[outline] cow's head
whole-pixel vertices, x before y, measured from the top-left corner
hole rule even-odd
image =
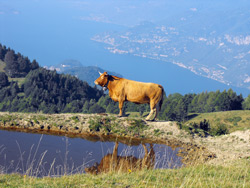
[[[100,86],[105,88],[106,86],[107,88],[108,80],[109,76],[107,72],[101,73],[99,71],[100,77],[95,80],[94,82],[96,85],[100,85]]]
[[[97,163],[93,163],[95,164],[91,167],[89,167],[85,168],[85,172],[90,174],[97,175],[98,173],[98,165],[100,165],[96,162]]]

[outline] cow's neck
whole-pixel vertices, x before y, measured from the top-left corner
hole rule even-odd
[[[103,87],[108,88],[108,85],[110,81],[109,82],[109,78],[107,82]]]
[[[116,86],[116,85],[120,79],[121,78],[115,77],[112,76],[112,78],[108,80],[107,84],[106,85],[106,86],[109,90],[110,91],[112,92],[113,88],[117,87]]]

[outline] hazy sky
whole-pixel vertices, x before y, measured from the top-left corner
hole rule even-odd
[[[231,12],[237,13],[237,10],[242,10],[248,13],[250,9],[250,0],[0,0],[0,43],[7,46],[24,55],[29,57],[31,60],[36,59],[40,65],[52,65],[57,64],[67,59],[74,59],[79,61],[85,65],[96,65],[111,71],[115,71],[126,76],[131,76],[131,79],[138,79],[142,81],[147,81],[143,74],[139,77],[133,77],[136,75],[120,65],[123,63],[127,65],[128,60],[132,66],[141,62],[146,63],[145,59],[132,58],[132,56],[115,56],[104,50],[103,46],[90,40],[95,35],[107,31],[125,31],[129,28],[146,21],[159,25],[163,24],[169,27],[173,24],[179,23],[179,25],[184,26],[188,22],[187,26],[192,23],[194,18],[200,22],[194,27],[180,27],[184,30],[198,30],[201,25],[206,25],[210,26],[213,20],[217,20],[217,24],[222,22],[220,20],[226,21],[230,27]],[[172,85],[176,85],[175,81]],[[203,18],[207,19],[204,22]],[[176,79],[179,79],[178,74]]]
[[[208,11],[212,13],[214,11],[224,11],[241,7],[245,7],[249,4],[247,0],[174,0],[99,0],[28,0],[0,0],[0,7],[1,23],[4,16],[19,15],[27,16],[27,19],[49,20],[53,18],[62,19],[66,17],[73,19],[92,20],[96,21],[126,25],[131,25],[136,24],[141,21],[159,21],[181,13],[185,14],[187,12],[191,11],[195,12],[200,11]]]
[[[188,20],[190,15],[199,17],[199,15],[213,16],[214,12],[225,12],[230,15],[230,10],[241,9],[250,9],[250,1],[244,0],[153,0],[77,0],[0,0],[0,42],[23,53],[31,58],[37,58],[41,64],[48,64],[61,61],[67,56],[61,54],[67,52],[68,49],[64,45],[63,40],[71,42],[71,47],[79,47],[81,38],[86,37],[90,38],[97,33],[109,30],[113,30],[113,24],[127,27],[131,27],[144,21],[150,21],[158,24],[175,22],[177,20]],[[97,27],[91,28],[91,24],[86,26],[86,21],[101,24]],[[70,51],[73,59],[78,57],[75,54],[80,52]],[[44,56],[50,56],[51,62],[46,61]],[[87,42],[84,38],[83,43]],[[52,52],[55,48],[56,51]],[[62,49],[64,46],[65,50]]]

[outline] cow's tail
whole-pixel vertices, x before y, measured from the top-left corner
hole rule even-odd
[[[164,89],[160,84],[160,87],[162,91],[161,92],[161,96],[160,100],[158,104],[159,108],[159,112],[161,109],[161,107],[163,103],[164,94],[165,92],[164,93]]]

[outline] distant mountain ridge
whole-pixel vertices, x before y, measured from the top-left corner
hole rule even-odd
[[[100,72],[102,73],[106,71],[108,72],[108,74],[117,76],[122,77],[124,77],[123,76],[117,73],[111,71],[105,70],[99,67],[95,66],[83,66],[79,61],[75,60],[66,60],[62,62],[55,66],[45,67],[50,70],[55,70],[59,73],[69,74],[74,76],[78,78],[83,81],[85,81],[91,86],[95,86],[94,81],[100,76],[99,73]]]

